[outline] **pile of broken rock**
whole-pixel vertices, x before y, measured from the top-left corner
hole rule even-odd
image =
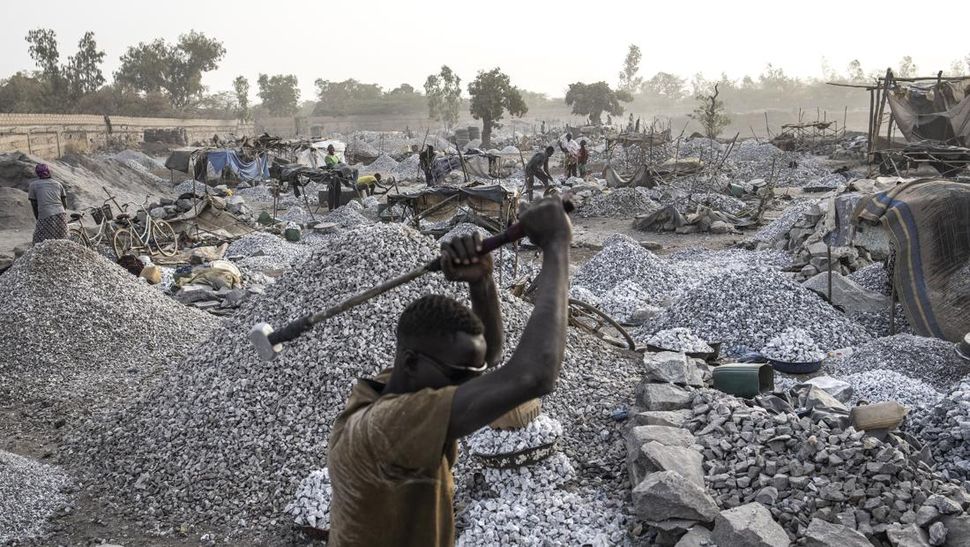
[[[826,383],[802,384],[785,393],[777,392],[746,400],[705,388],[709,376],[705,363],[680,353],[668,352],[644,355],[645,375],[635,394],[640,410],[627,434],[628,467],[635,510],[657,545],[786,546],[792,544],[816,546],[927,545],[970,545],[970,517],[966,513],[970,496],[962,486],[934,472],[925,460],[927,453],[910,436],[889,430],[858,431],[850,425],[849,411],[837,397],[847,400],[847,391],[825,392]]]

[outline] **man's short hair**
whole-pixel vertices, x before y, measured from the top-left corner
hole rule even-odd
[[[398,340],[423,336],[445,336],[463,332],[473,335],[480,335],[484,333],[484,327],[480,319],[466,306],[451,298],[440,295],[426,295],[411,303],[402,314],[398,323],[396,333]]]
[[[550,156],[554,154],[555,150],[553,146],[547,146],[545,150],[546,154]]]

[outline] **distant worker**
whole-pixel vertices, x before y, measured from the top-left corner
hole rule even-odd
[[[335,148],[332,144],[327,146],[327,154],[324,159],[326,167],[331,168],[342,162],[335,152]]]
[[[538,178],[542,183],[545,189],[544,196],[548,193],[550,188],[549,184],[552,178],[549,172],[548,162],[556,150],[551,146],[547,146],[543,152],[536,153],[530,160],[526,166],[525,171],[525,187],[529,201],[533,201],[533,190],[535,179]]]
[[[559,142],[560,148],[564,155],[565,167],[565,178],[577,177],[577,170],[579,149],[579,145],[573,139],[572,134],[567,132],[564,136],[560,137]]]
[[[37,244],[48,239],[66,239],[68,234],[66,206],[66,193],[62,184],[51,178],[49,167],[43,163],[35,165],[35,173],[38,178],[30,182],[28,196],[36,222],[32,243]]]
[[[434,182],[432,174],[432,169],[435,158],[435,151],[433,147],[429,145],[419,155],[419,164],[421,169],[424,173],[426,180],[426,182],[430,187]]]
[[[587,174],[587,166],[589,158],[589,153],[586,147],[587,143],[585,139],[580,141],[580,146],[577,163],[579,176],[585,178]]]
[[[382,179],[380,172],[373,175],[368,175],[362,176],[357,179],[357,191],[366,193],[366,195],[370,196],[374,194],[376,186]]]

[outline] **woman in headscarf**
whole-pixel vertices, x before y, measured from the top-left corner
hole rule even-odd
[[[68,234],[66,206],[66,193],[62,184],[51,178],[50,168],[46,164],[40,163],[35,167],[36,179],[31,182],[29,186],[28,196],[36,221],[33,241],[35,245],[47,239],[66,239]]]

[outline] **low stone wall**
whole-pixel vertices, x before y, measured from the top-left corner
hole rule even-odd
[[[254,135],[253,125],[234,120],[158,118],[147,118],[115,116],[42,114],[0,114],[0,152],[18,151],[47,159],[55,159],[69,153],[90,152],[109,145],[133,146],[144,142],[146,130],[175,130],[183,136],[185,144],[208,141],[215,135],[225,138],[231,136]]]

